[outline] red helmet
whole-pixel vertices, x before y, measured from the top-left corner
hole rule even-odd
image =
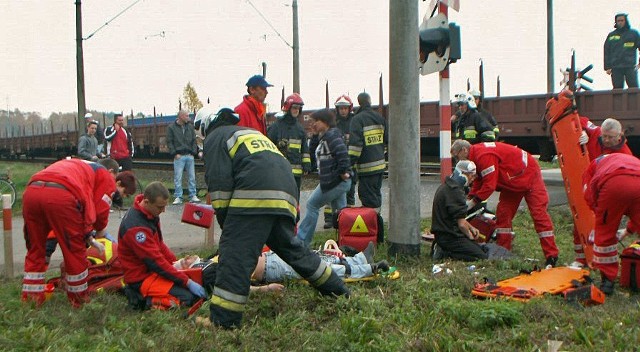
[[[288,111],[290,110],[292,105],[299,105],[303,107],[304,103],[302,99],[298,93],[293,93],[293,94],[289,96],[285,99],[284,104],[282,108],[283,111]]]
[[[336,108],[342,106],[348,106],[350,110],[353,108],[353,103],[351,99],[345,94],[346,95],[342,95],[335,101],[334,105]]]

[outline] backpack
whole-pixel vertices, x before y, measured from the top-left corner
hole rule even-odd
[[[360,207],[350,207],[339,210],[333,225],[337,226],[338,234],[338,244],[341,246],[350,246],[359,251],[365,250],[369,242],[380,243],[384,242],[384,227],[382,216],[378,214],[374,208]]]

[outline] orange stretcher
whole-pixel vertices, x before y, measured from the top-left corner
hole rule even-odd
[[[522,274],[515,277],[494,283],[477,283],[472,290],[472,295],[481,298],[505,298],[520,301],[527,301],[533,298],[542,296],[546,294],[560,294],[575,288],[577,283],[582,284],[586,282],[586,277],[590,275],[589,270],[566,267],[556,267],[553,268]]]
[[[587,265],[592,266],[593,249],[588,239],[595,226],[595,215],[586,202],[582,185],[582,177],[590,162],[586,146],[579,144],[579,139],[582,132],[580,121],[571,91],[565,90],[547,102],[545,117],[550,125],[552,138],[555,145],[568,201],[573,217],[575,228],[582,244]]]

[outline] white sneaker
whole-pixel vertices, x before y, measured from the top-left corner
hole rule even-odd
[[[190,202],[193,203],[198,203],[202,201],[198,198],[198,197],[194,195],[194,196],[190,198]]]
[[[174,202],[173,200],[173,205],[178,205],[182,204],[182,199],[180,198],[175,198]]]
[[[584,268],[584,264],[580,263],[582,262],[574,261],[567,267],[574,269],[580,269]]]

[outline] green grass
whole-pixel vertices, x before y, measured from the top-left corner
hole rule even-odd
[[[470,293],[473,283],[487,277],[499,280],[517,275],[520,269],[532,269],[533,263],[522,258],[535,258],[540,265],[544,259],[528,213],[519,213],[515,220],[516,238],[513,250],[519,259],[495,262],[485,261],[477,262],[477,276],[467,269],[468,264],[457,262],[446,263],[452,274],[432,274],[432,260],[428,257],[429,248],[423,244],[421,257],[405,258],[386,258],[402,272],[399,280],[379,280],[349,284],[353,294],[351,299],[324,299],[307,285],[297,282],[289,282],[283,295],[255,293],[247,304],[242,330],[233,331],[197,326],[190,320],[183,319],[179,311],[151,311],[140,313],[128,310],[123,296],[108,294],[95,295],[91,303],[78,310],[71,309],[64,294],[58,292],[39,309],[20,302],[20,279],[3,280],[0,288],[0,350],[30,351],[34,350],[159,351],[183,350],[232,351],[305,351],[547,351],[547,340],[563,341],[561,350],[576,351],[588,350],[615,351],[633,351],[640,342],[639,297],[619,289],[604,305],[585,308],[568,304],[559,296],[544,297],[525,303],[502,300],[481,300],[473,298]],[[557,228],[557,241],[561,250],[560,263],[572,262],[571,226],[567,207],[558,207],[550,210]],[[334,234],[329,231],[316,234],[315,245],[319,244]],[[387,248],[383,244],[376,253],[376,259],[385,258]],[[209,310],[205,307],[195,314],[206,317]],[[209,254],[213,249],[203,249],[199,255]],[[427,227],[430,221],[424,219],[422,227]]]

